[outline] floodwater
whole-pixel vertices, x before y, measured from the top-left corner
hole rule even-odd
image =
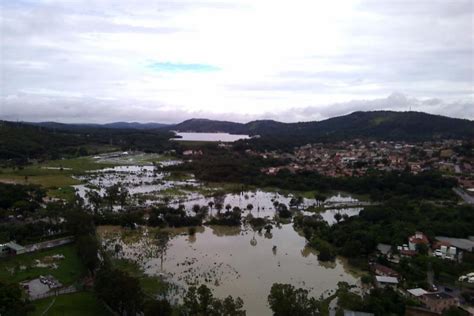
[[[273,228],[271,233],[255,232],[251,229],[242,229],[238,227],[214,226],[200,228],[193,237],[183,233],[170,239],[162,261],[160,248],[153,242],[153,234],[146,231],[141,232],[142,237],[125,244],[121,239],[121,234],[107,234],[107,227],[98,228],[106,248],[113,252],[116,244],[122,244],[122,250],[116,256],[136,261],[149,276],[164,275],[168,281],[183,289],[195,284],[205,284],[214,290],[216,296],[223,298],[229,295],[242,297],[248,315],[271,315],[267,300],[273,283],[288,283],[298,287],[307,289],[314,297],[326,296],[337,288],[337,283],[342,281],[357,285],[357,279],[346,271],[343,262],[338,259],[332,263],[322,263],[318,261],[316,251],[306,245],[306,240],[295,231],[292,224],[285,224]]]
[[[220,142],[234,142],[238,140],[244,139],[248,139],[250,137],[247,135],[243,135],[223,133],[203,133],[183,132],[183,133],[179,132],[175,134],[182,137],[181,138],[171,139],[178,141],[197,141]]]
[[[107,187],[120,182],[127,187],[132,196],[130,203],[136,203],[140,196],[148,198],[147,205],[163,202],[163,191],[169,189],[186,189],[184,196],[168,198],[171,206],[184,205],[186,210],[191,213],[194,204],[205,206],[212,202],[216,204],[236,206],[243,210],[243,218],[250,213],[255,217],[267,217],[273,224],[273,229],[268,232],[264,230],[258,232],[245,225],[241,227],[215,226],[198,227],[195,236],[188,236],[187,228],[177,229],[168,229],[172,236],[165,246],[156,238],[156,229],[141,228],[135,231],[126,231],[122,228],[98,227],[105,248],[117,257],[130,259],[138,263],[145,273],[152,276],[161,276],[174,285],[171,299],[181,297],[190,285],[205,284],[214,290],[215,295],[219,297],[234,296],[243,298],[247,315],[272,315],[266,300],[273,283],[287,283],[309,290],[312,296],[328,295],[337,288],[337,282],[344,281],[354,285],[358,282],[357,278],[347,272],[343,262],[339,259],[331,263],[322,263],[318,261],[317,252],[306,244],[305,238],[295,231],[292,223],[275,225],[273,219],[276,213],[275,206],[277,202],[290,206],[293,196],[259,190],[225,194],[209,197],[202,194],[203,185],[193,178],[182,181],[166,180],[166,175],[153,166],[140,166],[129,165],[92,171],[80,177],[86,184],[75,186],[79,195],[85,198],[86,190],[98,190],[102,195]],[[305,215],[314,215],[304,209],[314,206],[323,208],[319,214],[330,225],[335,224],[334,214],[338,213],[356,216],[362,208],[360,201],[349,196],[337,194],[324,201],[303,198],[294,207]],[[217,212],[214,205],[210,210],[210,217]]]

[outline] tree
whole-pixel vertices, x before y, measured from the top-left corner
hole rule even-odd
[[[232,207],[230,204],[227,204],[225,207],[227,211],[230,211]]]
[[[133,277],[122,271],[108,268],[102,268],[97,274],[95,282],[95,290],[99,298],[105,301],[110,306],[116,309],[121,314],[133,315],[142,310],[143,304],[143,293],[138,279]]]
[[[84,264],[91,274],[94,274],[95,269],[97,268],[99,263],[98,252],[99,248],[99,244],[95,235],[84,235],[77,238],[76,242],[76,246],[78,251],[79,256]]]
[[[254,207],[253,208],[253,204],[249,203],[247,206],[247,210],[252,211]]]
[[[171,316],[173,311],[172,308],[170,304],[167,300],[163,299],[161,300],[153,300],[146,302],[144,308],[144,312],[145,316]]]
[[[342,218],[342,216],[338,211],[334,216],[334,218],[337,222],[338,224]]]
[[[195,213],[198,213],[199,212],[201,208],[199,204],[194,204],[192,208]]]
[[[21,316],[26,315],[30,312],[34,310],[34,305],[30,304],[29,301],[24,301],[22,298],[22,292],[18,285],[19,284],[6,284],[0,281],[0,315],[5,316]]]
[[[188,289],[188,291],[183,299],[184,307],[188,314],[194,316],[243,316],[247,313],[243,310],[243,301],[239,297],[235,299],[229,296],[223,300],[213,297],[213,292],[204,284],[197,288],[193,286]]]
[[[319,315],[319,308],[317,300],[311,297],[308,297],[308,291],[300,288],[296,289],[292,284],[285,284],[273,283],[268,299],[269,304],[275,316],[285,316],[304,315],[313,316]]]
[[[93,190],[87,190],[85,195],[93,209],[93,210],[96,214],[100,208],[100,207],[102,204],[103,200],[101,196],[97,191]]]

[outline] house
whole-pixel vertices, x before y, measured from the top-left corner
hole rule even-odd
[[[433,248],[433,256],[439,257],[440,258],[452,260],[456,260],[458,252],[456,247],[452,246],[449,242],[443,241],[438,241],[434,243]]]
[[[397,278],[396,277],[382,276],[376,276],[376,286],[380,288],[391,287],[396,287],[398,284],[399,283]]]
[[[469,239],[458,238],[454,238],[441,236],[436,236],[436,239],[439,241],[448,243],[453,246],[464,251],[469,252],[474,252],[474,241]]]
[[[416,233],[408,238],[408,243],[409,249],[413,251],[417,251],[419,246],[422,245],[430,246],[429,245],[429,241],[426,235],[425,235],[421,232],[416,232]]]
[[[17,255],[25,253],[26,251],[25,247],[22,246],[14,242],[10,242],[5,244],[0,245],[0,256],[3,257],[13,255]]]
[[[445,310],[453,306],[458,306],[459,304],[458,299],[446,293],[442,292],[436,293],[428,293],[423,295],[419,297],[420,301],[430,310],[437,313],[441,314]]]
[[[379,264],[372,264],[371,267],[370,267],[374,274],[379,276],[383,276],[394,277],[398,279],[400,277],[399,273],[392,269],[386,266]]]

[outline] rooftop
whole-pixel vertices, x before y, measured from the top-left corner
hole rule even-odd
[[[424,295],[428,293],[428,292],[421,288],[415,288],[413,289],[409,289],[406,291],[416,297]]]
[[[382,283],[398,284],[398,279],[394,277],[380,276],[376,276],[376,278],[377,282]]]
[[[454,297],[444,292],[438,292],[436,293],[429,293],[422,295],[426,298],[428,298],[434,300],[451,299]]]
[[[458,238],[454,238],[442,236],[436,236],[436,239],[443,242],[447,242],[451,244],[453,246],[460,249],[472,252],[474,249],[474,241],[467,239]]]
[[[20,251],[25,249],[24,247],[14,242],[8,242],[8,243],[4,245],[7,246],[7,247],[12,249],[16,251]]]

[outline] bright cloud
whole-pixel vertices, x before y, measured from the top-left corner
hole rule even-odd
[[[0,118],[28,120],[53,120],[69,122],[131,120],[174,122],[194,116],[231,119],[243,121],[258,118],[272,118],[286,121],[318,119],[358,110],[379,109],[409,109],[408,104],[394,100],[393,90],[402,92],[415,110],[474,119],[474,48],[473,4],[471,0],[446,1],[442,0],[400,1],[353,0],[319,1],[304,0],[282,1],[266,0],[208,1],[176,0],[172,1],[78,0],[70,1],[48,0],[1,1]]]

